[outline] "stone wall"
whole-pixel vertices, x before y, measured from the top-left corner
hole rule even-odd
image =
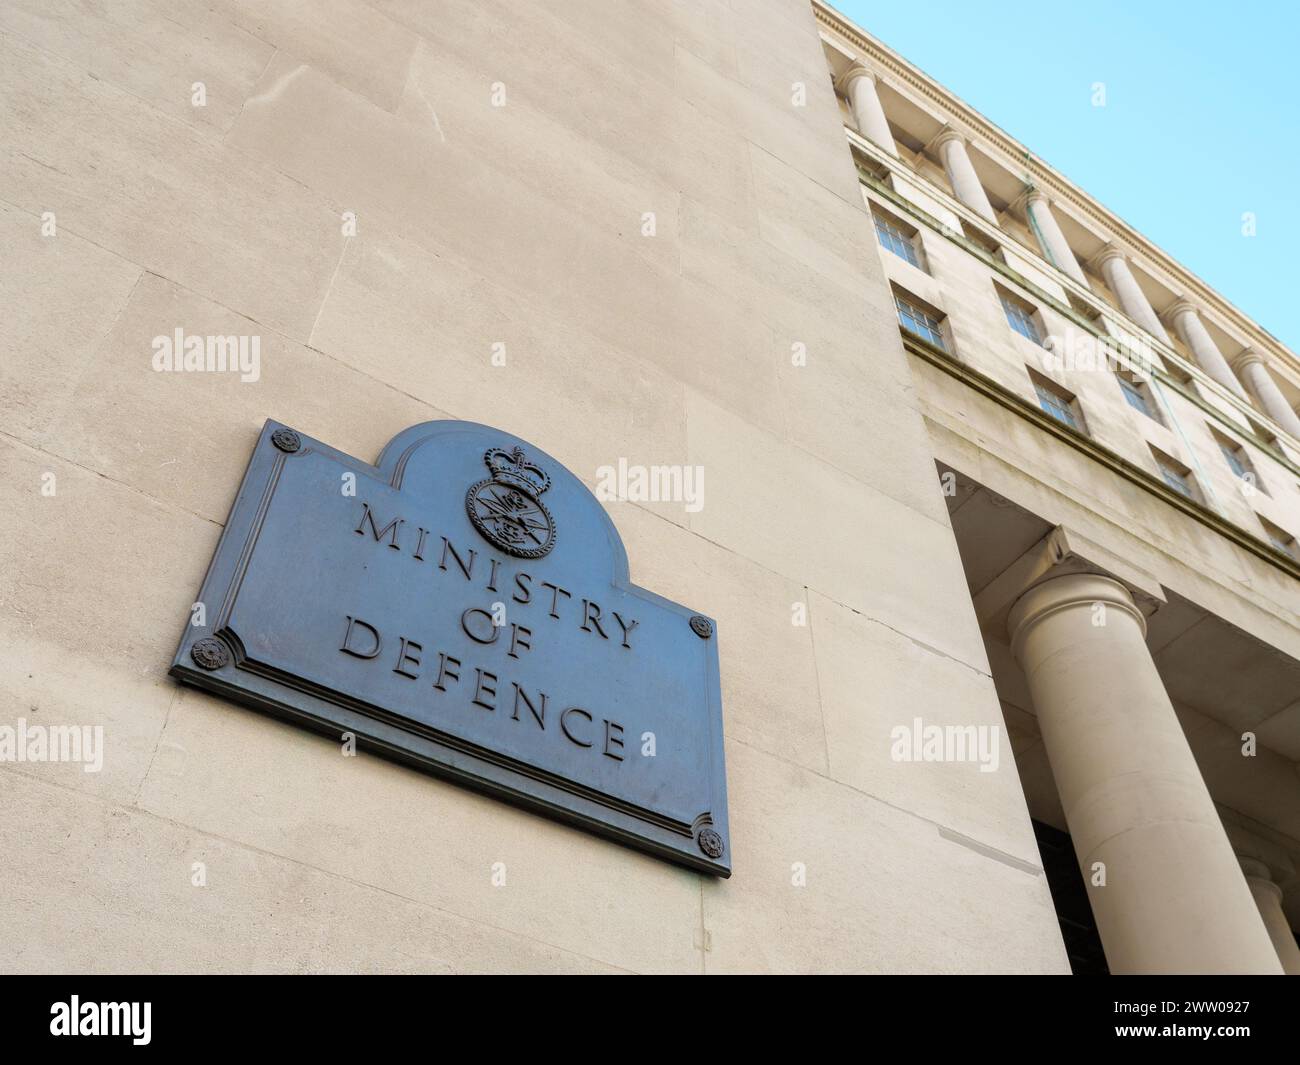
[[[103,771],[66,764],[0,764],[0,967],[6,970],[313,971],[1065,971],[1065,959],[1009,747],[998,769],[890,761],[889,729],[912,721],[1000,724],[1002,720],[811,11],[802,0],[579,0],[421,3],[416,0],[121,0],[104,11],[12,0],[0,8],[0,332],[7,357],[0,364],[0,713],[4,722],[103,725]],[[604,463],[689,464],[705,468],[705,506],[610,503],[638,585],[709,611],[719,622],[735,876],[718,883],[373,757],[342,758],[338,744],[175,684],[165,673],[260,426],[270,416],[366,460],[407,424],[446,417],[486,421],[537,443],[589,482]],[[260,337],[260,375],[155,372],[151,342],[175,332]]]

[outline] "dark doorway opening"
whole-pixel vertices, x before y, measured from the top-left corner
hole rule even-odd
[[[1085,880],[1081,872],[1069,834],[1033,819],[1033,826],[1072,972],[1076,975],[1109,975],[1109,970],[1089,902]]]

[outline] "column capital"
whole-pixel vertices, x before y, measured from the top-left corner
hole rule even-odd
[[[937,151],[943,144],[953,141],[960,142],[964,147],[968,142],[966,135],[949,125],[945,125],[931,140],[926,147]]]
[[[1032,185],[1025,185],[1014,199],[1008,204],[1006,211],[1010,214],[1019,214],[1028,219],[1031,205],[1041,203],[1045,206],[1050,206],[1050,201],[1047,195],[1040,189]]]
[[[1199,312],[1197,307],[1189,300],[1185,297],[1179,296],[1164,313],[1164,317],[1171,323],[1175,322],[1180,316],[1189,313],[1196,314],[1199,318]]]
[[[1283,907],[1284,893],[1278,879],[1289,879],[1295,870],[1283,870],[1280,874],[1262,859],[1238,850],[1237,857],[1248,888],[1255,901],[1260,916],[1285,973],[1300,976],[1300,950]]]
[[[1244,855],[1238,852],[1238,860],[1244,875],[1271,882],[1273,881],[1272,873],[1267,863],[1261,859],[1250,855]]]
[[[1255,364],[1267,365],[1265,358],[1252,347],[1247,347],[1231,359],[1231,366],[1237,373],[1241,373],[1248,367]]]
[[[1108,243],[1099,250],[1088,263],[1095,269],[1100,270],[1104,263],[1114,259],[1119,259],[1127,263],[1127,255],[1113,243]]]
[[[874,84],[880,81],[879,77],[875,72],[860,64],[854,64],[836,79],[836,88],[842,93],[847,96],[852,83],[860,78],[865,77]]]
[[[1268,866],[1258,859],[1238,857],[1244,875],[1251,884],[1252,890],[1264,892],[1272,896],[1279,905],[1283,898],[1283,892],[1280,886],[1273,880]]]
[[[1145,617],[1154,614],[1166,601],[1160,583],[1151,575],[1066,526],[1057,526],[984,587],[974,598],[976,613],[982,629],[988,632],[1009,632],[1008,619],[1013,606],[1036,587],[1058,577],[1074,575],[1099,575],[1119,582]]]
[[[1029,629],[1047,616],[1075,607],[1093,608],[1094,604],[1101,603],[1125,613],[1134,619],[1144,640],[1147,629],[1145,617],[1136,605],[1127,587],[1117,579],[1097,573],[1081,572],[1052,577],[1030,588],[1012,605],[1006,624],[1013,655],[1020,662],[1024,638]]]

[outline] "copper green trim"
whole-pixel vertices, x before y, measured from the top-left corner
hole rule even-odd
[[[1089,457],[1139,487],[1154,495],[1258,557],[1300,580],[1300,562],[1280,552],[1203,505],[1178,493],[1155,476],[1084,434],[1072,429],[978,370],[959,362],[948,353],[900,329],[905,350],[942,370],[980,394],[1032,423],[1038,428]]]

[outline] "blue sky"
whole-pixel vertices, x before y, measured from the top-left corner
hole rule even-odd
[[[1294,351],[1300,349],[1300,273],[1293,258],[1300,245],[1300,93],[1294,82],[1300,62],[1300,8],[1285,0],[1210,3],[1205,0],[1105,0],[1060,7],[993,7],[964,0],[897,3],[830,0],[840,11],[964,100],[1208,283]],[[1257,234],[1242,235],[1243,212],[1255,213]],[[1093,85],[1105,83],[1106,106],[1092,106]]]

